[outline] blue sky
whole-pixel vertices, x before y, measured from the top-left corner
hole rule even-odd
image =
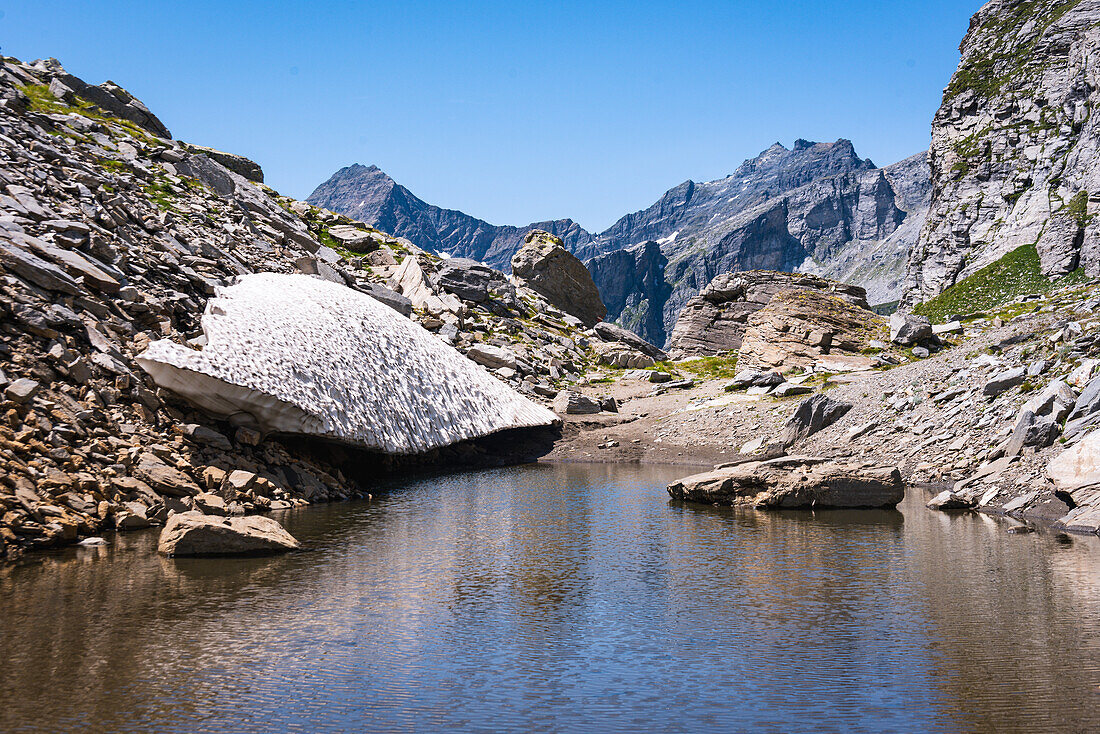
[[[352,162],[375,163],[428,202],[462,210],[500,225],[571,216],[590,230],[600,231],[621,215],[647,206],[680,181],[718,179],[775,141],[852,139],[859,154],[886,165],[927,147],[932,116],[958,60],[958,46],[979,0],[800,2],[427,2],[103,2],[0,2],[1,51],[25,60],[53,56],[87,82],[114,80],[143,100],[180,139],[247,155],[262,164],[269,185],[302,199],[337,169]]]

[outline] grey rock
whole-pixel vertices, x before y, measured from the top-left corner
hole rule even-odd
[[[200,494],[200,489],[194,481],[178,470],[169,466],[152,452],[143,452],[139,457],[132,471],[135,477],[148,484],[160,493],[175,497],[192,496]]]
[[[786,423],[780,437],[781,446],[788,447],[834,423],[846,414],[853,407],[851,404],[835,400],[823,394],[816,394],[802,402],[791,417]]]
[[[253,182],[263,183],[264,177],[261,166],[255,162],[243,156],[224,152],[208,147],[186,144],[185,149],[190,152],[204,155],[220,164],[229,170]],[[182,160],[181,156],[178,160]]]
[[[905,346],[916,345],[931,339],[933,335],[932,325],[927,317],[904,313],[897,311],[890,316],[889,325],[891,342]]]
[[[1010,389],[1023,383],[1026,377],[1026,369],[1022,367],[1017,367],[1002,372],[990,379],[983,387],[983,394],[988,397],[995,397]]]
[[[734,377],[731,383],[726,386],[726,390],[739,390],[751,387],[768,387],[781,385],[785,382],[784,377],[775,371],[753,370],[740,370]]]
[[[513,256],[511,262],[513,275],[525,285],[545,297],[550,304],[561,310],[574,316],[587,326],[592,326],[603,320],[607,313],[606,308],[587,268],[573,254],[566,250],[561,239],[550,233],[538,230],[526,234],[523,245]]]
[[[632,332],[616,324],[605,322],[598,322],[593,328],[596,334],[603,340],[607,342],[617,342],[625,344],[657,361],[663,361],[668,359],[668,354],[659,348]]]
[[[566,390],[558,394],[554,401],[554,409],[557,414],[595,414],[601,412],[602,407],[599,401],[574,391]]]
[[[1067,421],[1075,421],[1092,415],[1100,410],[1100,376],[1089,381],[1082,390],[1081,393],[1074,402],[1073,406],[1067,417]]]
[[[359,285],[361,289],[376,300],[380,301],[404,316],[408,317],[412,314],[413,308],[411,300],[391,289],[376,283],[366,283]]]
[[[944,490],[933,498],[927,503],[927,507],[934,510],[948,511],[955,510],[966,510],[976,508],[976,501],[964,495],[956,493],[950,490]]]
[[[503,368],[515,369],[517,365],[516,355],[510,350],[488,344],[483,345],[479,344],[471,347],[465,355],[477,363],[492,369]]]
[[[20,404],[24,404],[30,401],[38,392],[40,387],[38,382],[27,378],[20,378],[8,384],[4,390],[4,397],[8,400]]]

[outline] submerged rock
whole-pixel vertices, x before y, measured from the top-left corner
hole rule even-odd
[[[202,319],[207,344],[201,352],[167,340],[155,342],[136,360],[160,386],[178,393],[212,414],[266,431],[327,437],[392,454],[416,453],[508,429],[551,425],[556,419],[553,413],[523,397],[416,324],[366,294],[309,276],[266,273],[245,276],[235,285],[219,290]]]
[[[831,508],[894,507],[904,498],[904,488],[899,468],[802,456],[791,456],[763,461],[753,461],[690,476],[669,484],[667,490],[674,499],[725,505],[749,505],[761,508],[793,509],[798,508]]]
[[[260,516],[236,517],[229,518],[204,515],[197,512],[187,512],[172,516],[161,533],[158,545],[158,553],[168,556],[212,556],[274,554],[299,549],[299,542],[274,519]]]

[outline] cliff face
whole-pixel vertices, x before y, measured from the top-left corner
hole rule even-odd
[[[905,304],[910,305],[932,298],[948,287],[1018,247],[1035,244],[1044,276],[1066,274],[1082,266],[1088,274],[1100,273],[1100,248],[1094,210],[1100,199],[1100,123],[1092,111],[1100,101],[1097,91],[1100,59],[1100,0],[993,0],[978,10],[960,47],[962,57],[933,122],[930,156],[933,192],[927,222],[907,266]]]
[[[705,183],[684,182],[647,210],[628,215],[577,252],[579,256],[592,258],[587,262],[612,317],[655,343],[664,343],[685,304],[717,275],[735,271],[766,270],[817,273],[863,286],[873,304],[899,300],[907,255],[920,229],[928,202],[927,168],[924,153],[883,169],[857,156],[849,140],[826,144],[799,140],[790,151],[778,143],[742,165],[728,178]],[[659,269],[662,273],[639,283],[637,291],[620,298],[617,294],[634,271]],[[635,258],[624,257],[623,250],[636,254]]]
[[[561,238],[568,249],[575,250],[592,236],[571,219],[539,222],[522,227],[493,225],[459,211],[441,208],[424,202],[377,167],[355,164],[339,170],[308,197],[309,203],[326,208],[409,240],[427,250],[477,260],[507,272],[513,254],[522,246],[525,235],[534,230],[543,230]]]

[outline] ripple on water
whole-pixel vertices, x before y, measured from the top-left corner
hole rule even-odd
[[[683,470],[649,467],[568,465],[524,467],[408,481],[375,501],[294,510],[283,519],[312,551],[279,558],[171,561],[154,555],[155,533],[112,536],[110,546],[61,551],[0,572],[0,692],[0,730],[208,731],[479,730],[696,730],[706,728],[773,731],[1096,730],[1100,725],[1100,542],[1046,534],[1008,535],[996,519],[927,513],[915,495],[900,510],[769,514],[670,503],[662,487]]]

